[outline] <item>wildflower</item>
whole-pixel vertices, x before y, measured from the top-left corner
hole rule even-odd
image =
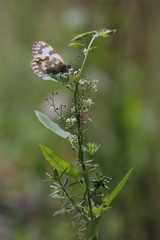
[[[76,121],[76,119],[73,115],[71,118],[67,118],[66,121],[66,126],[69,127],[73,126]]]
[[[93,104],[92,99],[90,98],[86,100],[84,100],[84,104],[88,107],[92,106],[90,105]]]
[[[71,113],[75,113],[75,106],[71,108]]]
[[[82,85],[85,84],[84,80],[81,80],[80,78],[79,83],[80,84]]]

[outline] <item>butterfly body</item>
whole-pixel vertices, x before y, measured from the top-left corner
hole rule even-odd
[[[66,64],[62,56],[52,48],[49,44],[42,41],[38,41],[33,44],[33,59],[31,63],[32,70],[33,70],[35,74],[44,79],[47,79],[48,76],[52,76],[56,74],[63,73],[67,72],[70,67],[71,69],[71,64]]]

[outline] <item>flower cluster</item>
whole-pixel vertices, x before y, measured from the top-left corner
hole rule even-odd
[[[73,114],[71,117],[66,119],[66,127],[69,128],[73,127],[76,121],[76,119]]]

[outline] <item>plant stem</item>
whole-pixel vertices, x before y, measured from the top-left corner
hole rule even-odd
[[[78,78],[78,82],[80,78],[85,64],[86,60],[88,56],[89,50],[91,46],[92,45],[94,40],[95,40],[96,36],[97,35],[93,35],[93,36],[89,44],[87,49],[85,50],[84,55],[85,55],[81,68]]]
[[[85,217],[77,206],[74,201],[70,196],[63,185],[59,179],[58,181],[59,183],[66,195],[71,202],[75,207],[76,209],[85,220],[86,222],[86,218]]]
[[[83,136],[81,128],[81,117],[79,112],[77,115],[78,131],[78,146],[79,144],[78,157],[80,164],[81,162],[83,173],[84,173],[84,177],[86,188],[87,198],[89,206],[91,219],[93,220],[92,208],[91,204],[90,195],[89,187],[88,172],[85,165],[83,153],[82,147],[83,143]]]
[[[90,194],[89,185],[89,181],[88,172],[85,165],[82,146],[83,146],[83,135],[81,123],[81,101],[79,93],[79,81],[85,64],[89,51],[90,48],[96,36],[94,35],[91,40],[89,44],[87,49],[85,50],[84,55],[85,55],[81,68],[80,72],[76,81],[75,91],[74,95],[75,103],[75,109],[77,122],[78,134],[77,132],[78,138],[78,147],[79,145],[78,153],[78,157],[80,164],[81,162],[83,172],[84,174],[84,178],[86,187],[86,191],[89,208],[91,219],[92,221],[93,219],[93,217],[92,208]]]

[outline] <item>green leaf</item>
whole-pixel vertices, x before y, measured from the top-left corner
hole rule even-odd
[[[132,167],[129,171],[124,177],[121,181],[116,187],[113,191],[109,196],[110,197],[106,197],[103,201],[102,206],[101,204],[102,208],[108,207],[113,200],[116,196],[121,190],[124,186],[126,182],[131,174],[133,170],[133,169]]]
[[[90,32],[86,32],[78,35],[73,38],[72,41],[79,40],[93,33],[96,33],[96,31],[88,31]]]
[[[49,129],[56,134],[72,144],[75,139],[76,141],[76,136],[66,131],[65,131],[62,129],[60,127],[57,123],[55,123],[51,120],[44,114],[36,110],[35,113],[39,121],[45,126]]]
[[[55,211],[53,215],[54,216],[61,214],[70,213],[71,211],[71,209],[62,208],[62,209]]]
[[[107,37],[111,35],[116,32],[115,28],[114,30],[109,30],[105,28],[102,29],[98,31],[91,31],[80,34],[76,36],[72,39],[72,41],[79,40],[91,34],[97,35],[95,36],[98,37],[100,36],[103,37]]]
[[[54,212],[53,216],[57,216],[57,215],[66,213],[67,212],[66,209],[63,208]]]
[[[87,142],[89,143],[85,144],[88,146],[86,148],[85,146],[85,151],[86,151],[92,156],[100,147],[101,146],[96,143]]]
[[[95,238],[98,234],[100,230],[101,225],[101,221],[102,219],[103,218],[99,217],[93,220],[93,221],[88,227],[86,236],[87,240],[91,240],[95,239]]]
[[[60,74],[62,73],[51,76],[45,76],[41,78],[44,80],[48,80],[55,81],[61,84],[65,84],[64,85],[68,84],[69,80],[69,77],[64,75],[65,74]]]
[[[94,46],[90,48],[89,51],[91,51],[98,47],[99,46]]]
[[[116,32],[115,28],[114,30],[109,30],[104,28],[96,32],[96,37],[107,37],[115,33]]]
[[[102,212],[102,210],[101,206],[97,207],[96,206],[92,206],[92,212],[97,215],[100,216]]]
[[[53,81],[56,81],[65,85],[68,84],[69,80],[69,78],[66,74],[66,76],[63,74],[59,74],[55,75],[51,77]]]
[[[83,51],[83,50],[85,46],[84,44],[76,43],[71,43],[67,45],[70,47],[77,48],[78,49]]]
[[[64,172],[64,175],[68,175],[75,179],[77,179],[77,178],[82,176],[84,174],[81,172],[70,164],[70,163],[61,158],[60,156],[55,153],[49,148],[42,145],[40,145],[41,151],[42,149],[43,154],[46,159],[50,164],[51,165],[57,169],[57,171]]]

